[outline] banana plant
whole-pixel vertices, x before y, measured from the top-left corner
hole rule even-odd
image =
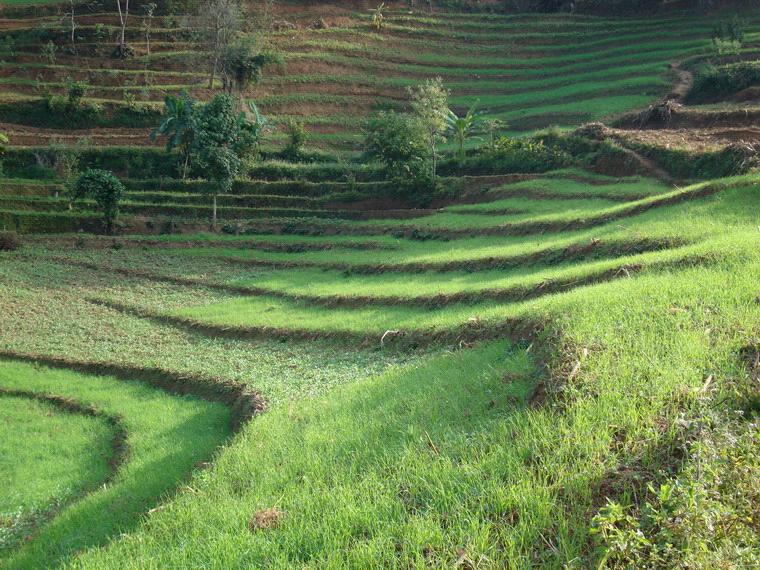
[[[195,101],[185,93],[178,96],[166,95],[165,100],[165,110],[163,118],[158,127],[152,131],[150,138],[155,141],[158,136],[167,136],[166,148],[169,153],[175,148],[179,150],[183,160],[183,179],[187,177],[191,148],[195,133],[193,122],[193,108]]]
[[[476,101],[469,109],[466,114],[460,117],[450,109],[446,119],[448,131],[452,133],[458,144],[458,152],[460,161],[464,159],[464,144],[467,138],[475,131],[480,120],[480,115],[476,110],[479,101]]]

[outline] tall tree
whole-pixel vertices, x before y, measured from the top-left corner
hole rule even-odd
[[[144,12],[144,16],[141,28],[145,35],[146,43],[146,52],[148,56],[150,56],[151,50],[151,37],[154,15],[157,5],[156,3],[151,2],[142,6]]]
[[[72,188],[72,201],[84,198],[92,198],[103,212],[105,230],[108,235],[112,234],[119,214],[119,203],[124,192],[124,187],[120,180],[109,171],[97,169],[89,169],[78,177]]]
[[[248,37],[234,40],[226,47],[220,56],[219,65],[225,92],[232,94],[233,90],[237,91],[240,109],[244,111],[244,96],[245,92],[251,84],[260,81],[265,66],[282,62],[282,58],[276,53],[267,51],[257,51],[255,38]]]
[[[447,125],[447,117],[449,116],[448,99],[449,92],[445,89],[441,77],[430,79],[417,86],[408,88],[411,101],[411,106],[426,132],[431,161],[431,173],[434,184],[436,179],[437,157],[437,143],[445,141],[444,135]]]
[[[209,54],[209,74],[208,89],[212,88],[219,67],[221,56],[230,44],[242,26],[243,20],[243,12],[238,0],[206,0],[200,4],[198,12],[198,19],[200,27],[200,31]]]
[[[75,0],[70,0],[69,10],[64,14],[63,19],[67,19],[69,23],[69,32],[71,48],[71,53],[75,55],[77,54],[75,39],[75,32],[77,27],[75,17]]]
[[[193,114],[196,132],[193,143],[193,152],[200,169],[211,183],[211,192],[213,197],[212,224],[216,228],[217,214],[217,195],[230,191],[235,178],[239,173],[244,161],[253,151],[257,142],[256,137],[261,130],[255,128],[251,128],[243,113],[236,113],[234,100],[230,95],[223,94],[217,96],[207,104],[196,107]]]

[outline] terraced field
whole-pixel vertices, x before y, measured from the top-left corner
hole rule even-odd
[[[526,135],[551,125],[566,129],[591,121],[611,119],[646,106],[670,92],[683,97],[691,77],[676,66],[685,61],[694,65],[713,55],[709,38],[716,16],[670,14],[657,20],[603,18],[580,15],[509,16],[439,12],[428,14],[389,9],[382,30],[373,29],[369,12],[338,4],[307,6],[284,3],[269,14],[250,6],[250,27],[267,30],[263,42],[283,56],[283,64],[266,68],[262,81],[247,91],[275,127],[292,118],[303,120],[310,133],[309,145],[323,152],[321,163],[289,165],[273,159],[284,145],[285,134],[278,128],[265,140],[263,160],[250,174],[253,179],[277,180],[285,177],[322,183],[319,191],[305,195],[303,184],[272,186],[247,184],[221,199],[220,217],[225,220],[326,218],[331,220],[396,216],[390,212],[345,210],[345,202],[332,200],[347,192],[372,197],[377,173],[360,163],[362,126],[369,113],[381,109],[403,109],[407,107],[405,89],[431,76],[440,76],[451,93],[450,107],[460,114],[476,102],[483,119],[503,119],[508,133]],[[127,38],[137,55],[125,60],[112,60],[104,46],[115,36],[118,14],[81,9],[78,19],[76,56],[68,52],[66,29],[59,16],[20,11],[0,21],[6,37],[0,61],[0,130],[9,135],[12,151],[5,163],[15,180],[0,180],[0,219],[3,227],[20,231],[61,231],[97,228],[91,204],[85,202],[72,211],[55,180],[16,180],[28,176],[51,175],[46,156],[51,142],[66,146],[85,139],[86,164],[106,164],[127,180],[129,191],[123,211],[127,231],[154,232],[184,224],[198,230],[211,215],[210,197],[200,195],[198,185],[164,187],[160,178],[176,176],[173,158],[161,154],[162,140],[151,141],[148,136],[158,122],[164,96],[185,90],[203,101],[212,95],[202,63],[203,50],[191,32],[193,18],[155,17],[149,55],[143,31],[137,24],[127,28]],[[64,93],[68,78],[88,83],[85,101],[104,106],[96,122],[73,124],[44,109],[44,95]],[[716,150],[737,139],[757,140],[756,133],[722,128],[702,134],[702,144]],[[758,15],[748,9],[743,16],[747,30],[739,58],[753,58],[757,51]],[[667,137],[668,148],[696,145],[694,136],[659,132],[649,157],[656,159],[660,139]],[[624,130],[615,141],[644,151],[652,147],[652,140],[637,141],[638,133]],[[52,60],[40,51],[48,40],[59,46]],[[686,169],[673,173],[675,179],[694,179],[694,173]],[[310,25],[320,18],[326,27],[314,30]],[[468,147],[481,144],[477,137],[468,140]],[[706,110],[699,103],[692,113]],[[504,209],[520,205],[504,202]]]
[[[510,564],[552,567],[596,556],[588,523],[607,498],[624,501],[646,489],[627,478],[630,469],[656,486],[676,479],[689,486],[687,458],[677,461],[655,450],[689,443],[680,418],[700,418],[707,406],[747,406],[725,392],[750,381],[753,366],[741,360],[756,347],[758,316],[758,178],[754,174],[672,190],[646,178],[580,184],[575,173],[559,172],[553,176],[509,184],[487,191],[495,201],[473,205],[479,214],[435,213],[425,219],[462,217],[449,236],[423,241],[389,235],[371,224],[346,220],[344,235],[167,236],[162,238],[39,237],[18,254],[3,254],[4,343],[8,357],[21,353],[59,367],[117,374],[117,378],[82,377],[78,382],[62,381],[60,372],[11,363],[4,387],[67,397],[131,419],[86,387],[103,384],[127,407],[129,390],[153,390],[118,382],[128,376],[208,397],[214,395],[213,382],[248,384],[270,401],[271,411],[250,423],[218,454],[212,471],[200,471],[163,506],[138,522],[159,491],[147,488],[132,511],[84,545],[112,542],[106,549],[79,550],[76,565],[100,567],[220,563],[226,566],[335,566],[452,564],[461,557],[495,567]],[[48,551],[45,532],[71,533],[76,516],[94,502],[117,496],[139,476],[140,450],[137,441],[105,497],[98,491],[66,508],[28,544],[5,560],[11,569],[68,554]],[[216,405],[191,417],[207,423],[205,447],[197,439],[177,468],[177,477],[226,433],[224,409]],[[504,199],[518,189],[524,214],[504,214]],[[128,435],[149,442],[154,428],[125,425]],[[710,546],[715,557],[736,546],[728,538]],[[565,200],[574,206],[551,218],[547,206]],[[208,385],[199,392],[194,376],[208,373]],[[739,560],[754,562],[755,544]],[[484,228],[501,228],[495,235],[480,236]],[[156,394],[158,406],[176,401]],[[182,549],[175,547],[178,534],[187,538]],[[510,218],[522,229],[511,236]],[[100,335],[87,332],[98,321]],[[172,485],[167,475],[155,484]]]
[[[218,198],[219,227],[208,231],[212,208],[207,180],[178,179],[173,157],[148,139],[164,94],[186,89],[203,101],[213,96],[186,18],[156,16],[149,55],[137,23],[127,29],[135,57],[110,59],[117,15],[81,8],[77,56],[60,49],[52,62],[39,51],[49,41],[68,42],[58,8],[29,0],[16,0],[0,8],[0,130],[11,138],[0,186],[0,520],[0,568],[351,568],[744,569],[760,567],[760,231],[760,173],[757,161],[754,86],[705,98],[706,89],[756,57],[760,13],[746,8],[744,42],[736,55],[718,56],[708,48],[713,23],[726,15],[666,12],[656,18],[412,11],[391,5],[381,30],[354,4],[277,3],[264,18],[260,5],[248,5],[250,24],[273,29],[265,39],[285,56],[249,93],[273,122],[300,116],[311,130],[312,162],[281,161],[282,132],[270,136],[257,163]],[[528,136],[553,124],[534,139],[562,157],[551,166],[467,167],[482,142],[473,138],[463,161],[442,146],[440,189],[425,198],[405,195],[387,173],[358,154],[362,121],[372,110],[405,107],[405,88],[435,74],[443,78],[458,113],[477,101],[485,116],[507,120],[510,135]],[[104,236],[94,200],[71,204],[48,153],[85,137],[80,164],[114,169],[126,186],[116,236]],[[77,129],[38,111],[44,90],[61,90],[68,77],[89,81],[87,100],[105,105],[101,123]],[[651,120],[648,105],[670,92],[667,121]]]
[[[322,145],[346,150],[355,148],[362,115],[374,108],[402,106],[404,88],[426,77],[440,75],[452,91],[454,108],[466,108],[477,100],[488,115],[506,120],[513,130],[530,130],[551,125],[575,125],[643,106],[667,92],[673,82],[667,71],[670,63],[703,52],[709,43],[711,20],[673,17],[654,23],[642,20],[612,20],[578,16],[533,18],[439,13],[429,16],[391,12],[382,31],[373,31],[368,14],[329,6],[294,10],[281,6],[282,15],[298,27],[294,31],[272,32],[269,42],[287,57],[281,69],[272,70],[252,94],[271,118],[304,117]],[[193,50],[179,28],[155,28],[151,57],[144,54],[109,71],[101,70],[103,55],[92,53],[92,43],[82,42],[80,57],[61,55],[55,65],[44,65],[35,54],[40,44],[16,43],[14,57],[5,65],[4,98],[10,101],[32,100],[36,89],[62,88],[65,77],[71,76],[73,63],[92,84],[89,96],[101,102],[121,103],[123,89],[132,90],[147,102],[159,103],[165,94],[186,88],[201,98],[208,93],[204,78],[191,58]],[[113,14],[87,14],[79,32],[91,35],[94,24],[115,25]],[[309,22],[323,16],[329,29],[310,30]],[[34,26],[57,25],[56,20],[33,18]],[[131,40],[140,54],[144,47],[136,29]],[[130,133],[120,132],[122,145],[129,142]],[[134,84],[123,87],[124,76],[133,77]],[[167,67],[166,57],[171,56],[171,72]]]

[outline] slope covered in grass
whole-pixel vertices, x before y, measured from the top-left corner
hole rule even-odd
[[[261,276],[275,289],[305,290],[365,295],[364,307],[329,307],[262,296],[241,297],[201,286],[162,282],[158,297],[150,292],[159,283],[137,273],[113,290],[113,301],[146,307],[161,315],[175,310],[215,320],[228,329],[236,325],[277,327],[295,348],[307,346],[294,335],[304,327],[319,336],[332,331],[355,332],[376,346],[386,329],[453,333],[440,339],[454,339],[461,326],[473,332],[469,340],[508,335],[514,339],[476,346],[455,342],[456,351],[414,359],[404,366],[312,396],[295,396],[249,424],[219,457],[215,467],[196,476],[191,487],[133,531],[104,549],[85,553],[76,561],[85,567],[210,565],[292,567],[445,566],[466,560],[484,567],[587,567],[605,556],[618,562],[615,538],[594,538],[589,529],[603,526],[606,500],[618,501],[636,521],[645,500],[666,510],[660,519],[641,519],[649,545],[631,554],[633,561],[666,556],[667,568],[687,563],[699,568],[730,559],[736,569],[756,565],[757,540],[748,517],[754,513],[752,446],[757,397],[752,360],[760,324],[758,236],[754,212],[760,195],[753,177],[731,189],[622,220],[633,236],[668,231],[699,242],[685,249],[626,256],[618,261],[634,269],[609,283],[576,287],[564,293],[549,289],[536,299],[522,302],[475,301],[467,306],[373,307],[372,300],[389,293],[411,295],[433,290],[478,292],[477,277],[496,277],[500,272],[440,273],[428,284],[425,274],[340,275],[293,268]],[[139,252],[126,248],[118,252],[57,252],[108,266],[141,267]],[[691,453],[700,453],[701,470],[718,470],[737,484],[728,495],[719,480],[694,474]],[[586,261],[564,268],[536,268],[539,275],[565,270],[577,276],[605,261]],[[668,485],[705,498],[700,510],[676,495],[663,498]],[[190,275],[203,268],[171,260],[163,274]],[[175,325],[143,318],[148,331],[162,339]],[[229,343],[200,328],[194,334],[222,347]],[[525,268],[502,271],[502,279],[521,281]],[[739,441],[728,458],[720,453],[722,441]],[[717,534],[708,531],[711,523],[730,530]],[[195,279],[219,279],[212,272]],[[359,340],[343,344],[349,353]]]
[[[0,394],[0,474],[4,486],[0,502],[0,516],[4,520],[0,543],[0,552],[17,545],[50,510],[102,482],[109,475],[109,461],[114,454],[110,444],[114,436],[112,428],[102,419],[62,410],[47,402],[31,400],[20,395]]]
[[[229,433],[229,411],[221,405],[188,398],[176,398],[141,384],[120,382],[114,378],[91,376],[60,370],[42,368],[26,363],[2,361],[0,365],[0,388],[7,390],[22,390],[33,395],[53,394],[97,409],[119,419],[127,439],[119,443],[128,449],[127,457],[108,485],[98,489],[63,506],[53,519],[33,534],[34,540],[25,542],[20,548],[1,553],[0,564],[8,568],[37,568],[54,566],[74,556],[77,552],[103,544],[134,526],[142,515],[191,472],[196,462],[210,459],[214,450]],[[22,458],[11,455],[7,458],[23,467]]]

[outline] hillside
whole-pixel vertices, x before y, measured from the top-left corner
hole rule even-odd
[[[256,101],[242,113],[211,115],[223,86],[221,77],[208,89],[208,68],[192,19],[169,3],[157,5],[148,50],[142,5],[132,6],[128,58],[111,58],[120,22],[114,6],[77,6],[76,54],[67,52],[66,4],[13,0],[0,11],[0,132],[7,134],[0,191],[0,477],[0,568],[353,568],[746,569],[760,566],[760,289],[760,176],[758,154],[760,12],[753,9],[616,14],[503,12],[489,4],[382,8],[351,3],[246,3],[244,38],[262,29],[255,54],[277,53],[281,62],[265,65],[260,79],[227,99]],[[449,123],[479,109],[460,149],[454,126],[428,148],[418,125],[420,84],[439,75],[448,93]],[[237,137],[239,125],[272,126],[224,187],[204,144],[221,122]],[[182,148],[149,135],[171,112],[162,99],[188,90],[195,133],[190,173],[184,178]],[[294,151],[286,120],[302,119],[308,142]],[[107,184],[117,184],[118,219],[108,227]],[[714,40],[716,22],[742,37],[727,47]],[[73,199],[86,180],[106,189]],[[76,103],[65,103],[77,81],[87,83]],[[239,148],[224,139],[213,150]]]

